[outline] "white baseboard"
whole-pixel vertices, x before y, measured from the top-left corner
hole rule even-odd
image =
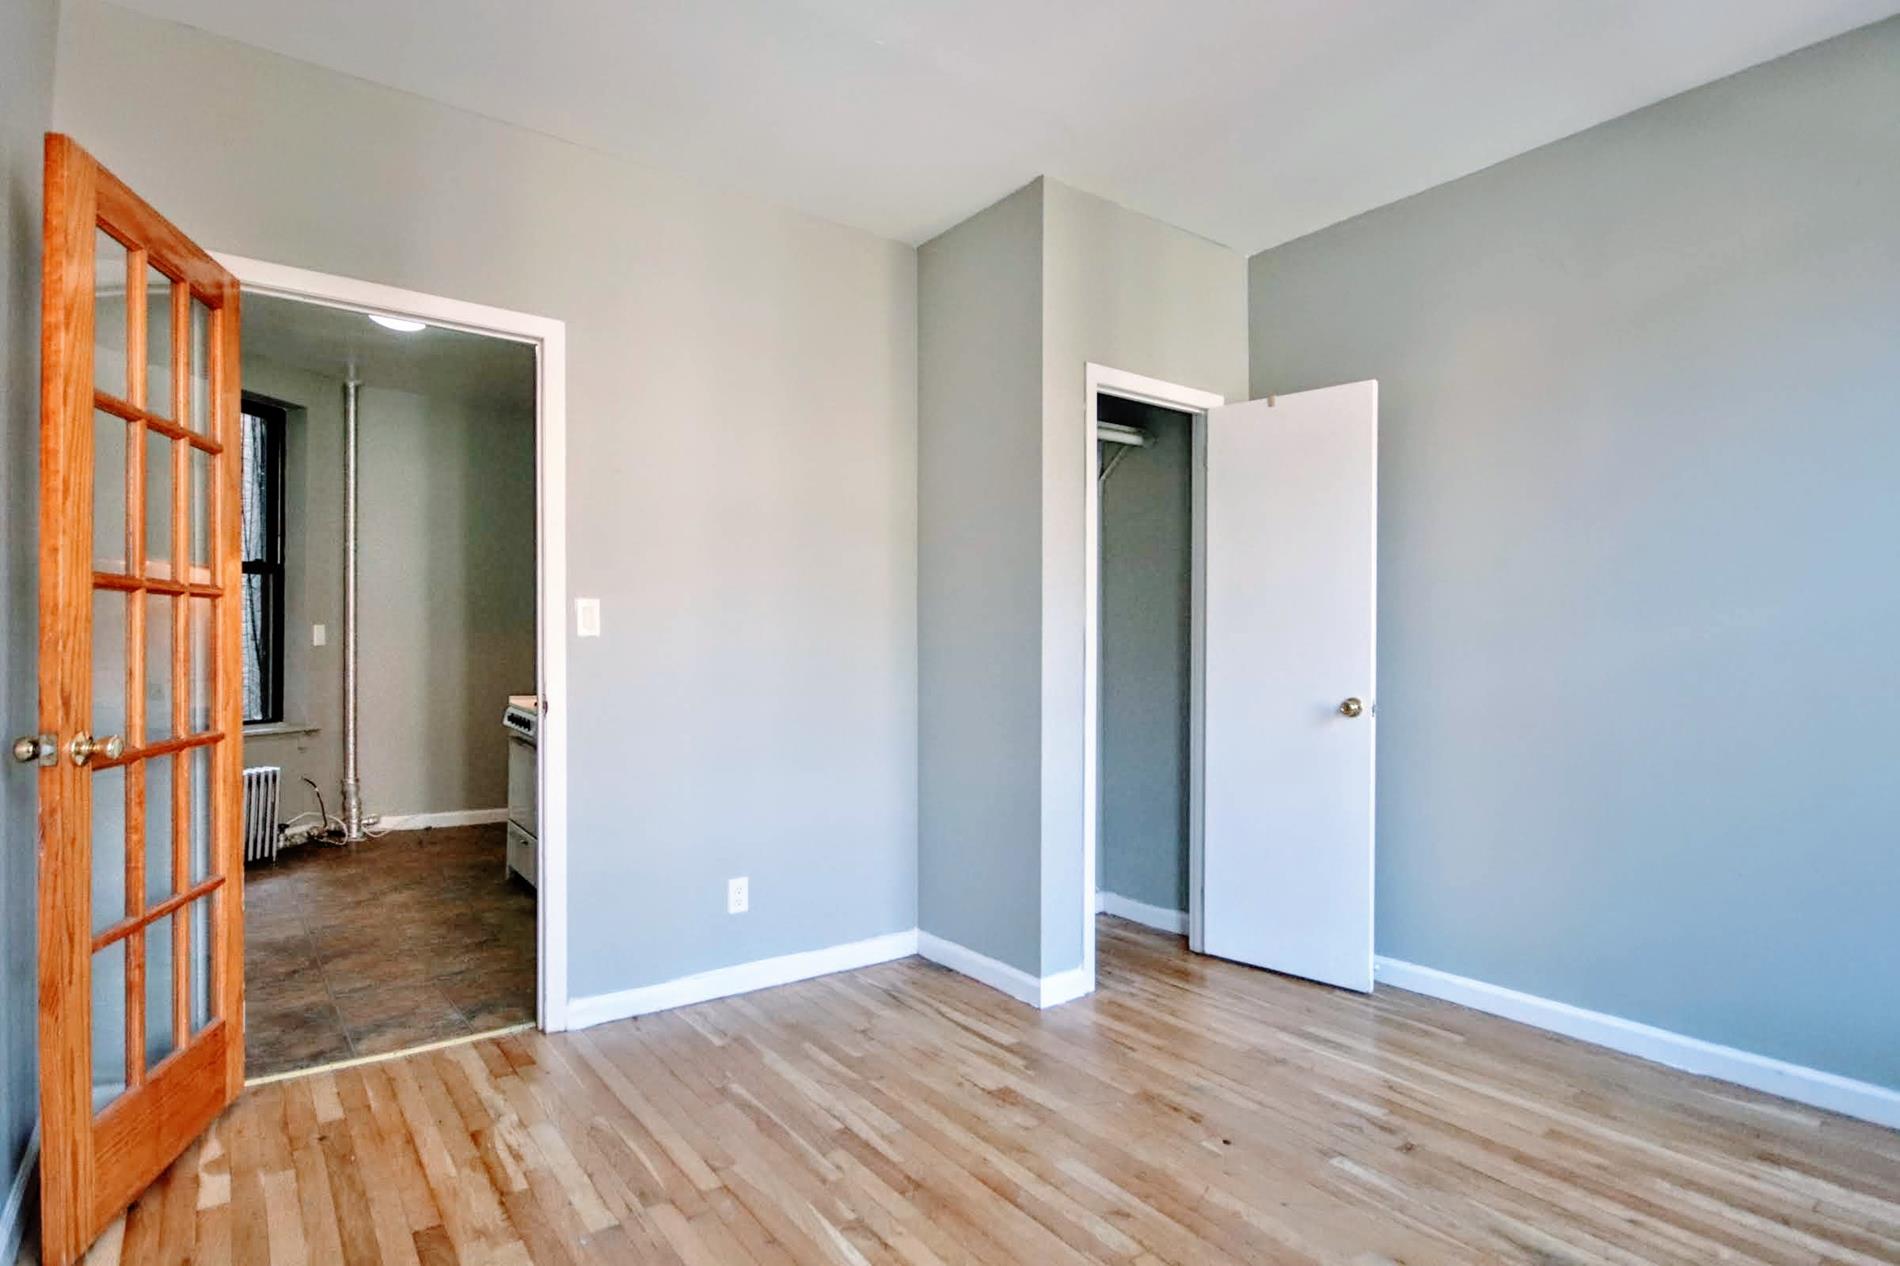
[[[962,945],[919,930],[917,953],[923,957],[974,979],[1029,1005],[1042,1009],[1062,1004],[1092,992],[1095,982],[1081,967],[1039,978]]]
[[[1042,978],[1040,999],[1037,1005],[1042,1009],[1055,1007],[1082,997],[1094,991],[1095,985],[1094,976],[1081,965],[1074,968]]]
[[[1711,1077],[1892,1128],[1900,1128],[1900,1091],[1702,1040],[1663,1029],[1400,960],[1375,958],[1375,979],[1394,987],[1432,996],[1696,1074]]]
[[[688,1005],[912,956],[918,952],[918,933],[913,929],[844,944],[735,965],[615,993],[571,998],[567,1011],[567,1028],[574,1029]]]
[[[1098,912],[1113,915],[1167,933],[1186,935],[1189,924],[1188,912],[1160,907],[1108,892],[1098,892],[1097,904]]]
[[[379,831],[392,831],[496,824],[507,821],[508,810],[504,807],[493,809],[446,811],[425,813],[380,815],[374,828]]]
[[[26,1198],[37,1162],[39,1150],[39,1130],[36,1124],[22,1155],[19,1169],[6,1195],[4,1205],[0,1205],[0,1263],[13,1263],[18,1259],[21,1242],[27,1217]]]

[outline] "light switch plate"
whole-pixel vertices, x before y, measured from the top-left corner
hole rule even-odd
[[[323,624],[319,623],[312,626],[311,643],[312,647],[324,647],[327,642],[327,627]]]
[[[600,601],[596,598],[578,598],[575,603],[576,615],[577,637],[599,637],[601,632],[600,613]]]

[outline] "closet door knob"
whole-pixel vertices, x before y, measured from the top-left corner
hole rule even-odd
[[[1348,718],[1358,718],[1364,711],[1364,706],[1361,700],[1355,697],[1348,697],[1338,706],[1338,714]]]

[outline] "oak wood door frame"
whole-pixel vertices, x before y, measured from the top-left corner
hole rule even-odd
[[[536,348],[537,632],[538,689],[542,708],[538,737],[537,928],[537,1023],[546,1032],[568,1028],[568,784],[567,631],[565,323],[559,320],[216,251],[212,255],[249,292],[372,314],[421,320],[433,325],[526,343]]]
[[[236,444],[239,296],[234,277],[68,137],[48,133],[45,143],[40,482],[39,729],[54,745],[38,771],[39,967],[42,1253],[49,1266],[64,1266],[237,1095],[243,1079],[242,891],[236,795],[241,758]],[[123,751],[82,754],[68,745],[95,724],[94,608],[101,592],[123,593],[123,704]],[[104,924],[94,908],[94,782],[112,768],[126,768],[122,913]],[[97,954],[123,944],[123,1078],[98,1105],[93,973]],[[96,377],[96,252],[101,233],[125,250],[123,380]],[[99,558],[94,443],[102,419],[124,451],[124,471],[120,554]],[[151,890],[146,874],[145,789],[153,760],[170,780],[170,883],[164,895]],[[171,626],[165,656],[153,666],[171,681],[164,739],[147,742],[147,610],[155,597]],[[170,933],[171,997],[157,1002],[171,1038],[148,1068],[146,958],[151,932]],[[148,449],[169,463],[168,558],[149,558],[146,489]],[[204,878],[192,878],[189,756],[205,751]],[[148,399],[148,325],[162,319],[172,335],[164,363],[170,399]],[[191,919],[202,908],[209,977],[200,1026],[191,985]],[[197,455],[204,454],[202,558],[194,550],[190,500]],[[202,413],[192,384],[194,304],[205,307]],[[191,648],[203,646],[203,708],[193,708]],[[166,278],[167,308],[148,313],[150,273]],[[191,624],[193,603],[209,602],[201,622]]]

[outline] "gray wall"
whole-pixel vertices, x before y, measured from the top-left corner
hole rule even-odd
[[[1040,977],[1081,964],[1085,876],[1082,831],[1086,482],[1091,476],[1084,410],[1085,367],[1091,361],[1237,397],[1246,385],[1246,261],[1230,250],[1046,179],[1041,179],[920,248],[922,815],[920,858],[922,928]]]
[[[1045,974],[1080,964],[1084,871],[1082,831],[1086,489],[1094,465],[1085,430],[1085,371],[1091,362],[1221,394],[1229,400],[1244,399],[1248,376],[1246,261],[1224,247],[1053,181],[1045,181],[1042,542],[1043,856],[1043,957]]]
[[[494,809],[506,804],[506,738],[498,722],[505,696],[535,691],[534,419],[532,412],[460,397],[380,388],[370,383],[361,388],[359,510],[365,547],[360,554],[360,763],[367,811],[388,814]],[[291,414],[287,436],[285,720],[315,727],[315,733],[246,738],[246,764],[280,764],[284,770],[284,816],[317,808],[302,776],[316,780],[331,813],[339,811],[342,752],[342,381],[247,355],[243,366],[244,388],[299,407]],[[522,345],[496,343],[498,353],[519,357],[521,373],[533,381],[533,352]],[[327,645],[311,646],[311,624],[327,625]]]
[[[568,333],[568,545],[571,595],[602,598],[603,637],[569,641],[571,992],[587,996],[916,926],[916,268],[912,249],[91,0],[63,7],[55,119],[195,237],[216,249],[562,318]],[[726,879],[751,877],[751,913],[725,914]]]
[[[535,437],[533,413],[367,386],[359,400],[361,527],[372,546],[361,553],[361,756],[365,800],[372,812],[397,814],[506,807],[508,740],[499,720],[508,695],[535,692]]]
[[[57,7],[51,0],[11,0],[0,7],[0,244],[0,508],[0,646],[0,734],[5,740],[37,730],[37,476],[42,135],[51,117]],[[0,772],[0,1202],[12,1187],[37,1114],[36,794],[34,773],[11,764]]]
[[[1168,910],[1188,909],[1188,812],[1192,526],[1192,418],[1168,409],[1142,405],[1129,411],[1129,424],[1140,426],[1150,437],[1145,447],[1102,446],[1123,453],[1101,490],[1100,583],[1101,666],[1098,879],[1099,889]]]
[[[923,246],[919,252],[919,590],[920,744],[919,925],[922,930],[1040,976],[1039,714],[1041,249],[1043,184],[1037,181]]]
[[[1900,585],[1893,574],[1900,513],[1900,21],[1895,19],[1762,66],[1253,258],[1251,269],[1253,394],[1377,377],[1382,382],[1378,948],[1381,953],[1885,1085],[1900,1085],[1900,969],[1894,762],[1900,739]]]
[[[286,433],[285,548],[285,721],[314,727],[314,733],[277,736],[246,735],[244,750],[246,766],[277,764],[283,769],[281,815],[284,819],[317,809],[317,800],[300,780],[307,776],[319,784],[328,813],[339,813],[341,766],[341,467],[343,462],[341,384],[332,378],[264,360],[248,352],[242,356],[242,388],[293,405]],[[328,644],[320,649],[310,645],[310,625],[319,621],[328,625]]]

